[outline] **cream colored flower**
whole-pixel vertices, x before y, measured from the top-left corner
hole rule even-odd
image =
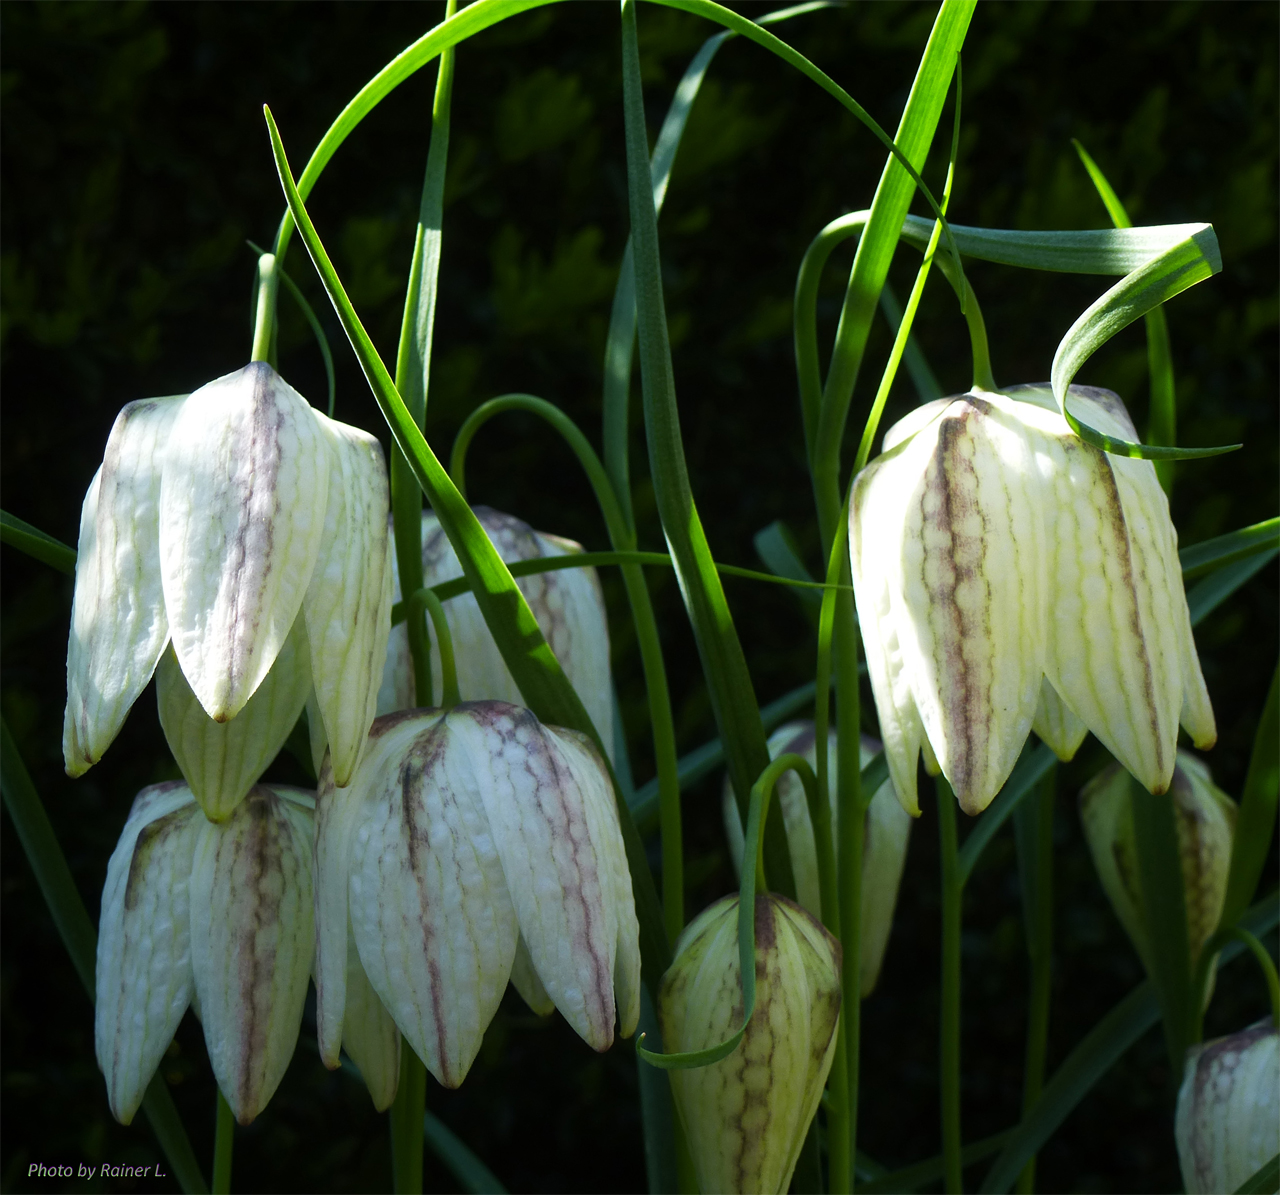
[[[223,824],[207,821],[186,784],[166,782],[139,793],[109,864],[102,902],[96,968],[95,1042],[114,1116],[129,1124],[189,1004],[201,1020],[212,1067],[221,1091],[241,1124],[249,1124],[269,1101],[292,1057],[299,1030],[314,951],[312,872],[314,802],[311,794],[286,788],[255,786]]]
[[[1168,505],[1149,461],[1111,456],[1076,438],[1057,409],[1047,385],[994,393],[978,391],[921,406],[887,433],[884,453],[855,479],[850,516],[850,550],[858,611],[881,728],[898,796],[914,814],[916,761],[921,749],[935,758],[967,813],[985,809],[1008,776],[1032,727],[1067,759],[1089,729],[1151,792],[1163,792],[1171,781],[1179,719],[1199,748],[1212,746],[1217,732],[1193,641]],[[1072,386],[1068,403],[1091,427],[1132,440],[1137,436],[1120,400],[1109,391]]]
[[[893,915],[904,866],[912,819],[905,813],[894,792],[892,780],[887,778],[870,800],[865,818],[860,946],[860,994],[864,999],[876,986],[891,930]],[[789,771],[780,778],[774,789],[782,813],[796,886],[797,902],[817,918],[822,919],[815,836],[805,792],[799,778]],[[777,729],[767,741],[771,759],[790,752],[801,755],[816,769],[817,757],[813,722],[796,720]],[[736,875],[740,876],[744,838],[741,817],[727,776],[722,795],[723,818]],[[833,729],[828,735],[829,797],[831,808],[833,845],[837,840],[837,738]],[[881,745],[866,735],[860,743],[863,767],[881,751]]]
[[[133,704],[160,664],[160,713],[169,744],[207,815],[226,818],[282,746],[312,691],[341,784],[349,780],[373,717],[389,623],[388,485],[381,451],[374,437],[319,414],[265,363],[257,362],[197,389],[192,395],[132,402],[121,411],[83,505],[68,655],[64,753],[68,774],[78,776],[98,760],[114,738]],[[251,717],[237,717],[257,699]]]
[[[555,570],[516,579],[546,639],[591,718],[611,759],[613,755],[613,714],[608,627],[603,597],[594,568]],[[460,696],[463,701],[498,700],[520,705],[524,701],[485,623],[473,594],[468,593],[443,603],[454,646]],[[505,563],[582,553],[581,544],[536,531],[519,519],[479,505],[474,512]],[[415,706],[414,674],[405,626],[399,625],[392,630],[377,708],[379,715]],[[445,533],[432,513],[424,512],[422,523],[424,583],[428,587],[463,576],[463,570]],[[431,653],[432,691],[438,700],[441,690],[440,658],[433,638]],[[398,570],[395,570],[395,600],[400,601]]]
[[[817,1110],[834,1055],[841,1002],[841,946],[809,913],[782,897],[772,894],[755,897],[756,1005],[742,1041],[729,1056],[709,1066],[667,1072],[702,1192],[786,1192],[810,1123]],[[743,1023],[738,940],[738,896],[730,895],[710,906],[688,925],[677,943],[675,959],[661,982],[657,1010],[665,1049],[671,1053],[703,1050],[729,1038]]]
[[[321,1056],[336,1067],[353,975],[359,970],[433,1076],[452,1088],[464,1080],[509,980],[539,1014],[556,1008],[593,1049],[606,1050],[613,1041],[615,1019],[623,1036],[633,1032],[639,1013],[639,932],[622,837],[608,773],[591,741],[576,732],[543,726],[525,709],[494,701],[386,715],[374,722],[365,759],[348,789],[336,789],[326,763],[319,785],[317,845],[317,1021]]]
[[[1280,1152],[1280,1033],[1270,1018],[1236,1034],[1190,1048],[1177,1104],[1175,1132],[1183,1179],[1188,1193],[1209,1195],[1236,1191],[1257,1171]]]

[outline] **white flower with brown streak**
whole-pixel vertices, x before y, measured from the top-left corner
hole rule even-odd
[[[509,980],[538,1014],[557,1009],[588,1044],[601,1052],[612,1045],[615,1021],[624,1037],[633,1032],[639,1013],[639,933],[625,851],[608,773],[594,745],[578,732],[542,726],[528,710],[493,701],[387,715],[374,721],[365,756],[349,788],[335,788],[327,763],[319,780],[317,837],[317,1030],[321,1055],[329,1067],[338,1065],[352,981],[368,982],[414,1050],[441,1084],[454,1088],[463,1081]]]
[[[978,813],[992,800],[1011,771],[1032,728],[1063,758],[1071,758],[1088,729],[1151,792],[1165,792],[1172,777],[1179,719],[1201,749],[1216,741],[1214,720],[1193,640],[1168,504],[1149,461],[1108,455],[1074,436],[1045,385],[995,393],[980,391],[923,405],[888,431],[883,454],[856,477],[850,513],[850,550],[857,607],[883,739],[898,796],[914,815],[917,754],[946,775],[966,813]],[[1068,402],[1084,421],[1108,434],[1132,440],[1137,436],[1121,401],[1109,391],[1071,386]]]
[[[314,802],[310,792],[256,785],[223,824],[211,822],[202,814],[188,786],[177,782],[152,786],[139,793],[109,864],[102,902],[96,966],[95,1042],[113,1116],[129,1124],[189,1004],[201,1020],[212,1067],[221,1091],[241,1124],[249,1124],[269,1101],[291,1059],[299,1031],[314,951],[312,874]]]
[[[135,401],[120,411],[82,509],[67,668],[68,696],[64,724],[64,755],[68,774],[78,776],[99,760],[158,666],[160,715],[167,739],[202,808],[214,820],[227,817],[281,748],[311,694],[316,718],[331,747],[338,783],[348,782],[372,720],[389,624],[388,484],[381,451],[374,437],[319,414],[265,363],[257,362],[202,387],[189,396]]]
[[[516,579],[548,643],[585,707],[611,759],[613,755],[613,715],[608,624],[600,583],[593,567],[549,571]],[[497,700],[519,705],[524,701],[487,627],[473,594],[467,593],[443,603],[453,642],[460,696],[463,701]],[[536,531],[518,518],[478,505],[473,512],[505,563],[580,554],[583,547],[574,541]],[[379,715],[415,706],[415,681],[406,628],[399,624],[392,630],[377,708]],[[429,587],[463,576],[463,569],[434,513],[424,512],[422,523],[424,585]],[[432,693],[438,698],[441,691],[441,660],[433,638],[431,650]],[[399,576],[395,570],[395,601],[400,601]]]

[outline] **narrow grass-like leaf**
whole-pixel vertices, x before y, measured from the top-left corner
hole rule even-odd
[[[979,857],[996,833],[1015,810],[1034,790],[1036,785],[1053,769],[1056,758],[1052,750],[1044,744],[1034,747],[1028,743],[1008,779],[990,806],[978,819],[967,835],[958,853],[958,868],[962,885],[971,875]]]
[[[277,167],[291,211],[398,446],[405,455],[453,547],[497,646],[530,709],[544,724],[563,726],[588,734],[605,757],[599,734],[547,643],[515,581],[477,519],[430,448],[406,406],[352,306],[299,196],[274,121],[266,110]],[[615,790],[641,930],[645,982],[655,986],[670,957],[661,910],[640,839],[627,807]]]
[[[1195,627],[1261,570],[1272,564],[1277,557],[1277,550],[1273,548],[1226,565],[1198,582],[1187,594],[1187,599],[1191,625]]]
[[[1237,1189],[1236,1195],[1268,1195],[1280,1189],[1280,1154],[1278,1154],[1260,1168]]]
[[[1220,925],[1233,926],[1252,898],[1262,874],[1270,848],[1277,817],[1277,803],[1280,798],[1280,667],[1275,671],[1258,724],[1250,761],[1238,810],[1226,893]]]
[[[944,396],[941,387],[915,335],[912,331],[908,336],[904,358],[904,363],[912,380],[919,403],[923,404]],[[891,284],[887,280],[880,295],[880,306],[892,333],[896,335],[902,319],[903,311]]]
[[[859,1195],[874,1195],[880,1193],[907,1193],[916,1191],[928,1184],[936,1182],[944,1176],[944,1157],[940,1154],[922,1161],[858,1184]],[[966,1167],[983,1160],[999,1152],[1012,1136],[1015,1130],[1010,1129],[965,1146],[961,1154],[962,1164]]]
[[[628,183],[636,282],[638,341],[649,460],[657,507],[694,633],[716,720],[723,738],[733,786],[744,815],[752,785],[770,761],[750,676],[690,487],[681,434],[665,312],[639,62],[634,0],[624,0],[622,11],[623,81]],[[766,864],[772,888],[785,894],[794,894],[794,881],[777,804],[766,828]]]
[[[1196,579],[1216,569],[1258,553],[1280,548],[1280,517],[1269,519],[1224,535],[1183,548],[1178,554],[1184,582]]]
[[[75,575],[76,551],[64,543],[5,511],[0,511],[0,541],[11,546],[67,575]]]
[[[1018,1126],[981,1184],[980,1192],[1001,1195],[1009,1190],[1028,1159],[1037,1152],[1113,1064],[1159,1019],[1160,1009],[1154,986],[1149,979],[1136,987],[1109,1012],[1072,1051],[1048,1083],[1034,1109]],[[1280,919],[1280,904],[1274,894],[1250,908],[1240,922],[1256,936],[1268,932]],[[1245,948],[1238,942],[1230,942],[1222,951],[1221,966],[1240,955]]]
[[[506,1189],[473,1151],[437,1117],[428,1111],[424,1115],[423,1135],[426,1145],[448,1169],[460,1185],[461,1189],[471,1195],[505,1195]]]
[[[813,588],[797,588],[796,595],[811,611],[820,607],[822,586],[816,583],[803,561],[793,533],[781,520],[776,520],[755,534],[753,541],[757,553],[770,572],[781,578],[791,580]]]
[[[0,717],[0,791],[49,912],[91,1003],[95,1000],[97,936],[52,827],[6,722]],[[151,1079],[141,1106],[182,1190],[195,1195],[205,1195],[208,1190],[183,1125],[163,1078],[158,1074]]]
[[[1158,307],[1144,315],[1147,333],[1150,403],[1148,442],[1157,445],[1172,445],[1176,443],[1176,400],[1167,322],[1162,308]],[[1078,140],[1073,139],[1073,144],[1116,228],[1131,228],[1132,222],[1123,204],[1100,169]],[[1158,461],[1155,466],[1158,477],[1166,493],[1172,491],[1173,461]]]

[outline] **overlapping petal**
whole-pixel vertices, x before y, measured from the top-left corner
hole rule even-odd
[[[65,711],[63,746],[67,774],[79,776],[101,757],[120,729],[131,706],[149,682],[170,635],[160,579],[158,529],[162,469],[166,443],[185,400],[180,396],[131,402],[120,411],[109,436],[103,463],[92,481],[82,506],[67,666],[68,698]]]

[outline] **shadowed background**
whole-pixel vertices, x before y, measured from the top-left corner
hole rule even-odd
[[[0,6],[2,113],[0,239],[4,509],[74,544],[80,504],[117,409],[135,397],[186,392],[248,360],[254,259],[244,239],[269,244],[283,207],[260,107],[270,102],[296,171],[342,105],[380,66],[442,17],[435,4],[106,4]],[[1109,226],[1069,140],[1080,138],[1140,223],[1213,222],[1225,269],[1168,306],[1183,444],[1246,441],[1245,452],[1179,467],[1172,509],[1185,545],[1277,513],[1277,7],[1268,4],[987,4],[979,7],[965,43],[962,148],[951,211],[957,222],[1027,229]],[[444,460],[459,422],[484,398],[519,389],[561,404],[598,444],[602,349],[627,223],[616,5],[562,5],[518,17],[462,45],[458,57],[428,437]],[[782,517],[818,566],[791,351],[791,299],[800,255],[823,223],[870,203],[884,151],[831,99],[761,48],[734,40],[718,54],[692,114],[660,224],[676,377],[691,478],[716,559],[756,567],[752,534]],[[633,1051],[625,1043],[597,1057],[556,1017],[540,1023],[510,994],[460,1092],[429,1086],[428,1105],[514,1190],[645,1190]],[[147,1163],[160,1157],[143,1117],[127,1130],[111,1120],[93,1053],[90,1010],[7,820],[3,822],[2,1189],[36,1190],[29,1163]],[[61,773],[60,736],[70,581],[4,548],[1,703],[95,920],[107,860],[137,789],[176,775],[147,692],[104,761],[74,784]],[[936,817],[924,800],[880,986],[865,1005],[861,1147],[891,1167],[937,1152],[938,903]],[[312,216],[384,360],[394,357],[426,150],[434,67],[389,97],[340,150],[310,198]],[[964,1133],[971,1141],[1013,1124],[1020,1108],[1026,965],[1012,834],[1001,832],[967,888],[964,948]],[[360,1084],[320,1066],[310,1010],[292,1067],[266,1113],[237,1136],[234,1181],[241,1190],[384,1190],[390,1185],[388,1134]],[[1157,1029],[1108,1075],[1040,1155],[1042,1190],[1178,1190],[1167,1063]],[[1055,991],[1049,1071],[1142,973],[1099,888],[1079,830],[1074,794],[1104,758],[1092,739],[1059,780]],[[520,414],[486,425],[469,454],[468,495],[596,550],[608,544],[587,483],[550,430]],[[936,7],[881,2],[802,16],[775,30],[835,77],[889,130],[896,125]],[[1238,795],[1277,646],[1275,568],[1267,569],[1197,631],[1221,736],[1209,761],[1221,786]],[[1060,335],[1107,283],[972,263],[1000,383],[1044,380]],[[727,592],[762,703],[812,677],[813,639],[802,607],[783,589],[728,579]],[[651,569],[683,751],[715,734],[691,636],[671,573]],[[652,134],[682,71],[712,27],[688,15],[641,5],[638,23]],[[686,795],[689,915],[732,886],[715,778]],[[162,1066],[202,1162],[211,1157],[214,1087],[198,1025],[188,1016]],[[652,775],[645,696],[620,584],[606,572],[615,671],[638,782]],[[285,263],[327,326],[337,366],[337,418],[388,434],[300,244]],[[945,391],[968,385],[968,344],[953,296],[934,272],[915,328]],[[1147,400],[1146,347],[1140,323],[1109,344],[1076,380],[1119,390],[1143,427]],[[307,325],[282,296],[281,373],[322,406],[325,373]],[[1262,983],[1240,962],[1220,980],[1206,1029],[1226,1033],[1263,1015]],[[642,547],[660,549],[635,384],[633,473]],[[877,324],[854,402],[848,459],[890,345]],[[823,285],[819,327],[828,346],[853,249],[837,253]],[[890,278],[905,295],[919,258],[903,247]],[[883,427],[915,401],[903,374]],[[454,1180],[428,1155],[427,1189],[449,1190]],[[945,136],[925,173],[940,188]],[[299,779],[284,758],[267,778]]]

